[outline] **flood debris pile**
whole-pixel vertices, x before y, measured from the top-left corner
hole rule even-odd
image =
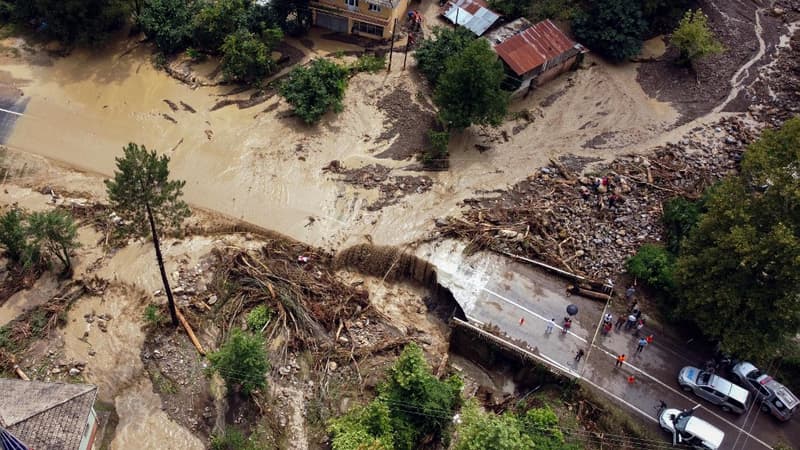
[[[87,283],[80,280],[68,282],[47,302],[22,314],[4,326],[0,330],[0,372],[14,373],[21,378],[25,378],[25,358],[28,348],[36,341],[49,335],[54,328],[65,324],[67,311],[71,305],[86,293],[101,294],[105,287],[105,283],[98,279],[94,279]],[[60,374],[74,376],[79,375],[85,364],[76,364],[69,368],[69,364],[57,364],[55,371],[48,371],[48,375],[56,376]]]
[[[658,147],[651,156],[623,156],[583,174],[575,173],[560,160],[555,160],[524,180],[497,194],[465,200],[463,216],[437,220],[433,238],[456,238],[469,242],[468,251],[487,249],[539,259],[574,273],[596,279],[607,279],[622,271],[625,260],[635,252],[641,244],[661,240],[661,205],[664,200],[678,195],[697,199],[705,188],[736,168],[746,144],[754,139],[755,131],[736,118],[729,118],[709,127],[698,127],[678,143]]]
[[[346,168],[336,159],[323,168],[324,172],[340,175],[339,181],[369,190],[374,189],[379,189],[379,198],[371,203],[365,208],[369,211],[376,211],[399,202],[404,197],[411,194],[421,194],[430,190],[433,186],[433,180],[427,176],[400,175],[390,176],[392,169],[378,164],[372,164],[357,168]]]
[[[217,255],[220,261],[213,284],[220,299],[217,309],[225,329],[230,329],[244,313],[259,305],[266,305],[272,314],[267,324],[260,330],[270,342],[279,339],[285,349],[309,349],[322,352],[335,350],[353,339],[340,339],[347,322],[361,315],[369,305],[369,296],[368,292],[342,282],[332,269],[332,256],[318,249],[300,243],[278,239],[270,239],[256,252],[239,249],[218,250]]]

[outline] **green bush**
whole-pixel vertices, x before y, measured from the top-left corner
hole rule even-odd
[[[632,275],[643,281],[652,287],[667,292],[671,291],[674,287],[675,257],[671,254],[663,247],[659,245],[649,244],[642,245],[635,255],[627,260],[626,265],[626,270]]]
[[[30,260],[34,255],[31,253],[32,249],[28,241],[28,234],[24,220],[25,216],[23,212],[15,208],[9,210],[0,217],[0,243],[5,249],[6,256],[13,262],[26,266],[30,265]]]
[[[272,315],[272,310],[265,305],[258,305],[249,312],[246,317],[246,321],[248,329],[256,333],[260,332],[263,327],[268,323]]]
[[[230,393],[239,390],[246,395],[257,389],[263,389],[266,385],[266,374],[270,367],[264,341],[260,336],[247,333],[234,329],[228,339],[218,350],[208,356],[211,369],[217,371],[226,382]]]
[[[243,433],[237,429],[229,426],[225,428],[223,434],[212,435],[210,446],[211,450],[246,450],[247,440]]]
[[[356,62],[351,65],[351,71],[354,73],[364,72],[375,73],[385,68],[386,64],[386,60],[385,56],[380,56],[367,54],[358,58]]]
[[[716,39],[713,32],[708,25],[708,18],[700,9],[687,11],[670,38],[670,44],[679,50],[680,54],[678,61],[679,64],[689,65],[702,58],[723,52],[724,48],[720,42]]]
[[[359,450],[363,449],[380,450],[390,450],[394,448],[390,411],[387,405],[379,400],[374,400],[364,408],[356,408],[345,415],[332,421],[328,428],[329,433],[333,436],[332,445],[332,450]]]
[[[341,112],[343,108],[343,100],[347,83],[348,69],[325,59],[315,59],[310,65],[297,67],[291,71],[287,79],[280,87],[280,93],[293,107],[295,113],[308,124],[316,122],[328,111]]]
[[[160,309],[157,305],[153,304],[148,304],[145,308],[143,314],[143,318],[145,322],[149,325],[154,326],[158,326],[164,322],[165,316],[161,313]]]

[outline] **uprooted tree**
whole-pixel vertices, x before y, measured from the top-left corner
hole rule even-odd
[[[0,243],[5,249],[5,254],[11,262],[27,269],[39,265],[50,265],[54,257],[63,264],[61,275],[67,277],[72,274],[71,252],[79,246],[77,239],[77,227],[72,216],[66,211],[57,209],[29,214],[14,207],[0,217]]]
[[[183,220],[191,214],[188,206],[181,198],[185,181],[169,180],[169,158],[165,154],[160,156],[154,151],[148,151],[144,145],[140,146],[130,142],[124,149],[124,156],[116,158],[117,169],[114,174],[114,178],[106,181],[107,190],[111,208],[124,220],[120,230],[130,235],[146,237],[151,236],[168,302],[169,310],[173,325],[179,325],[174,300],[167,276],[160,247],[159,232],[179,229]]]

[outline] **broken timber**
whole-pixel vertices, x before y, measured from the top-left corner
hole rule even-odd
[[[192,328],[186,319],[181,312],[180,309],[176,308],[176,314],[179,320],[185,329],[191,341],[197,349],[200,354],[204,356],[207,354],[197,338]]]
[[[570,280],[573,284],[570,288],[570,292],[578,295],[582,295],[593,299],[604,300],[608,300],[613,294],[613,287],[607,284],[591,280],[582,276],[563,270],[540,261],[535,260],[511,253],[503,250],[501,253],[513,259],[528,263]]]

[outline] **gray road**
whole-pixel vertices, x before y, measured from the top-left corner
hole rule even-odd
[[[602,302],[566,294],[564,280],[550,276],[537,269],[491,254],[482,254],[464,257],[460,254],[460,245],[451,242],[420,248],[418,255],[431,261],[437,268],[440,283],[449,288],[462,306],[469,320],[477,324],[494,324],[512,338],[526,342],[533,353],[543,362],[581,380],[652,423],[656,421],[656,406],[661,399],[671,407],[689,408],[699,403],[701,407],[696,414],[724,431],[726,435],[722,447],[727,450],[762,450],[780,442],[800,445],[800,423],[797,417],[787,423],[781,423],[754,407],[744,415],[729,414],[697,397],[680,391],[677,384],[677,373],[684,365],[698,365],[707,358],[682,343],[671,342],[668,337],[656,333],[655,341],[639,355],[634,355],[637,341],[630,332],[614,331],[607,337],[595,332],[607,305]],[[569,303],[575,304],[580,308],[569,334],[561,334],[558,327],[550,334],[545,334],[546,322],[554,317],[559,325]],[[616,355],[621,353],[629,356],[623,368],[614,368]],[[588,353],[582,362],[575,364],[573,357],[580,347]],[[628,384],[629,375],[634,375],[635,383]],[[665,434],[665,442],[670,438]]]

